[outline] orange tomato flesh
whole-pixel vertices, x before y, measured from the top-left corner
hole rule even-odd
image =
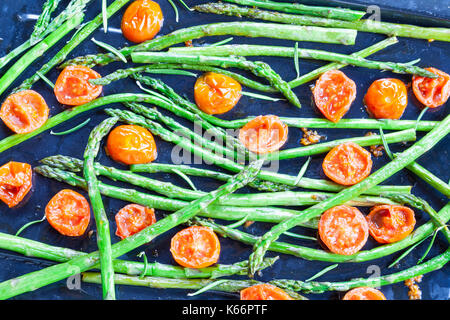
[[[179,232],[172,238],[170,250],[175,261],[182,266],[190,268],[203,268],[212,265],[218,261],[220,253],[220,243],[216,234],[209,227],[193,226]]]
[[[16,133],[21,134],[31,132],[39,128],[47,121],[49,113],[49,109],[43,97],[35,91],[31,90],[23,90],[8,96],[2,105],[0,111],[0,117],[9,128]]]
[[[408,103],[406,87],[403,82],[397,79],[386,78],[384,79],[379,79],[372,83],[367,92],[364,99],[368,111],[374,118],[381,119],[399,119],[402,115]]]
[[[132,42],[139,43],[153,39],[156,34],[160,31],[163,23],[163,14],[158,3],[148,0],[137,0],[130,4],[123,15],[121,25],[122,32],[125,38]]]
[[[365,179],[370,173],[372,166],[371,154],[360,146],[352,142],[348,142],[334,147],[326,156],[322,164],[323,170],[326,176],[335,182],[342,185],[353,185]]]
[[[370,234],[378,243],[392,243],[403,239],[413,231],[415,224],[415,220],[414,211],[407,207],[395,205],[382,205],[373,207],[366,219],[367,218]]]
[[[154,161],[157,156],[157,148],[152,134],[145,128],[135,125],[122,125],[113,129],[108,136],[106,150],[110,157],[114,160],[128,165],[148,163]]]
[[[412,85],[414,94],[419,101],[427,107],[436,108],[446,103],[450,95],[450,75],[438,69],[430,67],[425,69],[439,75],[439,77],[434,79],[418,76],[413,76],[413,83]]]
[[[259,116],[250,121],[243,127],[239,130],[239,139],[246,148],[255,153],[262,154],[277,151],[286,143],[288,135],[288,127],[277,116],[271,115]]]
[[[116,225],[117,225],[116,235],[123,239],[136,233],[155,223],[156,220],[153,208],[149,208],[136,204],[129,204],[121,209],[115,216]]]
[[[60,74],[55,82],[54,91],[57,100],[62,104],[76,106],[90,102],[99,96],[102,91],[102,86],[98,85],[93,85],[88,80],[100,78],[100,74],[85,66],[67,66]]]
[[[31,189],[32,185],[32,169],[30,165],[26,163],[14,162],[9,162],[0,167],[0,200],[4,202],[10,208],[15,206],[19,204],[28,193]]]
[[[240,300],[293,300],[286,292],[279,288],[273,285],[269,284],[259,284],[247,288],[240,291]]]
[[[64,189],[59,192],[50,200],[45,209],[46,218],[50,225],[60,233],[67,236],[80,236],[84,234],[90,222],[90,209],[89,204],[85,198],[81,194],[69,189]]]
[[[318,227],[320,239],[327,247],[333,253],[344,255],[350,255],[356,253],[364,246],[367,241],[369,233],[368,229],[368,225],[362,213],[357,208],[343,205],[332,208],[324,212],[321,216]]]
[[[230,77],[217,73],[209,72],[200,76],[197,80],[194,87],[194,96],[197,106],[203,111],[209,114],[222,114],[227,112],[233,108],[237,104],[241,97],[242,88],[239,82]]]
[[[333,122],[338,122],[348,111],[356,96],[356,84],[342,72],[338,70],[330,70],[321,75],[317,81],[313,89],[313,93],[316,106],[327,119]]]
[[[347,292],[343,298],[343,300],[386,300],[386,298],[382,292],[376,289],[369,287],[359,287],[351,290]]]

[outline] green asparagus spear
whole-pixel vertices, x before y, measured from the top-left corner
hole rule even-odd
[[[389,35],[422,39],[430,39],[450,42],[450,29],[446,28],[434,28],[392,23],[370,20],[348,21],[322,18],[303,15],[297,15],[261,10],[256,8],[242,7],[234,5],[222,3],[208,3],[195,6],[194,9],[201,12],[235,16],[242,17],[249,17],[255,19],[259,19],[273,22],[284,23],[295,25],[306,25],[350,29],[365,32],[379,33]]]
[[[42,40],[48,35],[59,28],[63,23],[68,21],[72,19],[78,15],[82,14],[85,8],[92,0],[72,0],[65,9],[46,26],[39,35],[36,32],[34,39],[30,39],[26,41],[22,44],[16,48],[12,50],[5,56],[0,58],[0,69],[6,65],[12,60],[23,52],[29,49],[36,43]],[[37,22],[35,27],[41,29]]]
[[[307,41],[328,42],[349,45],[354,45],[357,32],[353,30],[327,29],[322,28],[310,27],[289,26],[277,24],[246,22],[241,21],[237,22],[229,22],[200,25],[177,30],[169,34],[134,46],[122,48],[120,51],[126,58],[133,52],[151,51],[159,51],[179,43],[207,36],[229,35],[253,37],[262,37],[282,39],[297,41]],[[70,60],[63,64],[62,67],[69,65],[84,65],[91,66],[108,64],[118,59],[114,54],[98,54],[80,57]]]
[[[40,41],[42,33],[43,34],[47,28],[49,23],[50,23],[51,15],[56,9],[60,1],[61,0],[47,0],[43,5],[43,9],[41,14],[38,18],[35,24],[35,26],[33,32],[30,37],[30,44],[33,45]]]
[[[258,160],[253,163],[247,168],[233,178],[227,183],[218,189],[197,200],[193,201],[189,205],[162,219],[145,229],[113,245],[112,248],[111,259],[116,258],[144,244],[149,242],[159,235],[188,220],[194,217],[198,212],[207,207],[220,197],[225,196],[244,186],[250,181],[254,179],[260,169],[262,162]],[[100,258],[99,252],[94,252],[89,254],[74,258],[70,261],[53,266],[12,279],[0,283],[0,299],[6,299],[44,286],[66,278],[72,275],[89,270],[97,266]]]
[[[118,120],[118,118],[113,117],[105,120],[94,128],[89,137],[87,145],[84,154],[83,173],[85,178],[89,196],[95,219],[97,228],[97,242],[100,254],[100,260],[102,277],[103,299],[108,300],[115,300],[114,275],[114,271],[112,263],[111,250],[111,244],[109,223],[98,186],[98,182],[94,166],[94,162],[99,150],[101,141],[108,133]]]
[[[420,165],[416,162],[414,162],[409,165],[406,168],[415,174],[434,188],[449,198],[450,196],[450,188],[449,184],[443,181],[437,177],[428,170]]]
[[[401,282],[439,269],[445,266],[450,259],[450,251],[448,248],[445,252],[424,263],[412,267],[393,274],[378,277],[360,278],[342,282],[305,282],[297,280],[273,280],[270,283],[281,288],[296,291],[308,293],[321,293],[325,291],[346,291],[358,287],[376,287]]]
[[[298,48],[298,58],[330,61],[352,65],[372,69],[378,69],[391,71],[397,73],[415,74],[427,77],[433,77],[431,72],[422,68],[401,63],[368,60],[363,58],[320,50]],[[186,55],[213,56],[222,56],[226,57],[231,55],[242,56],[261,56],[294,57],[296,51],[294,47],[271,46],[263,45],[225,45],[217,47],[178,47],[170,48],[169,52]]]
[[[362,11],[357,11],[343,8],[327,7],[313,6],[309,6],[297,3],[290,3],[276,2],[265,0],[224,0],[224,1],[242,5],[245,5],[255,7],[290,13],[301,14],[312,16],[316,16],[335,19],[342,20],[351,21],[355,21],[360,19],[367,13]]]
[[[93,32],[102,24],[103,15],[99,14],[98,16],[91,21],[82,27],[73,37],[52,59],[42,66],[38,73],[44,75],[50,71],[54,67],[63,62],[70,52],[72,51]],[[108,17],[110,17],[131,0],[116,0],[108,7],[106,12]],[[15,91],[30,89],[35,82],[39,80],[39,76],[36,74],[30,77],[23,82]]]
[[[64,37],[68,33],[76,27],[83,21],[84,16],[83,12],[75,15],[63,24],[19,59],[16,63],[5,72],[0,79],[0,94],[2,94],[21,73],[35,60],[41,56],[51,47]]]
[[[218,200],[217,204],[226,206],[249,207],[274,206],[302,206],[315,204],[333,195],[331,193],[317,192],[289,192],[277,192],[250,194],[234,194]],[[106,167],[96,162],[94,165],[97,175],[101,175],[117,181],[127,182],[133,185],[147,189],[169,197],[184,200],[194,200],[206,194],[205,192],[182,188],[167,182],[162,182],[157,180],[131,173],[131,172],[110,167]],[[68,170],[72,172],[80,172],[83,168],[83,164],[81,160],[75,158],[57,155],[42,159],[40,162],[46,165],[63,170]],[[378,204],[394,204],[398,203],[387,198],[366,196],[368,197],[357,197],[346,204],[353,206],[372,206]],[[179,166],[173,165],[172,164],[171,172]]]
[[[313,206],[303,211],[301,215],[283,222],[274,227],[257,241],[254,247],[254,251],[250,257],[250,269],[257,268],[261,261],[271,242],[275,241],[282,233],[288,230],[304,219],[307,220],[311,218],[316,217],[326,210],[357,196],[366,190],[380,183],[403,168],[430,149],[450,132],[450,116],[447,116],[444,120],[423,138],[405,151],[401,153],[393,160],[359,183],[340,192],[333,197],[323,201],[319,204]]]
[[[113,109],[104,110],[111,116],[116,116],[125,122],[142,126],[150,130],[155,135],[159,136],[166,141],[171,142],[195,155],[204,159],[208,162],[234,172],[239,172],[244,166],[228,159],[219,156],[198,146],[186,139],[167,130],[157,123],[125,110]],[[343,186],[324,180],[309,179],[304,177],[298,183],[296,177],[284,174],[281,174],[267,170],[261,170],[257,177],[261,179],[288,185],[302,187],[307,189],[311,189],[335,192],[343,189]],[[410,188],[406,186],[377,186],[369,190],[365,190],[363,193],[377,195],[383,192],[404,192],[408,193]]]
[[[431,236],[436,229],[435,225],[433,221],[429,221],[418,228],[405,238],[397,242],[376,247],[369,250],[363,250],[349,256],[336,254],[323,250],[277,241],[270,244],[269,249],[271,251],[290,255],[309,260],[316,260],[337,263],[354,262],[363,262],[381,258],[399,251],[416,244]],[[210,227],[217,233],[221,235],[243,243],[249,245],[253,245],[258,241],[258,237],[236,229],[232,229],[205,219],[196,218],[190,223],[198,224]],[[450,216],[450,203],[439,211],[438,215],[441,221],[449,222]]]
[[[144,275],[149,276],[173,278],[177,279],[190,278],[209,278],[214,279],[234,275],[246,275],[248,268],[248,261],[242,261],[229,265],[219,264],[209,267],[198,269],[187,268],[158,263],[159,262],[148,263],[146,271]],[[13,251],[29,257],[33,257],[58,262],[66,262],[76,257],[87,254],[86,253],[66,248],[59,247],[3,233],[0,233],[0,248],[6,250]],[[130,275],[141,275],[145,268],[144,263],[124,260],[114,259],[113,262],[114,271],[118,273],[122,273]],[[273,265],[278,259],[278,257],[265,259],[263,266],[264,269]]]
[[[300,103],[296,95],[292,91],[288,84],[266,63],[259,61],[251,61],[239,58],[229,57],[217,57],[201,56],[178,54],[147,52],[137,52],[131,54],[132,61],[135,63],[178,63],[182,62],[192,64],[202,64],[212,66],[219,66],[223,68],[228,68],[235,67],[250,71],[255,75],[267,79],[271,85],[281,93],[293,104],[298,107],[301,107]]]

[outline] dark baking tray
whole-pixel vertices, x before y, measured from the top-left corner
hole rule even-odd
[[[62,154],[81,157],[90,130],[106,116],[101,110],[93,110],[57,127],[55,131],[68,129],[90,117],[92,121],[87,126],[73,134],[62,136],[54,136],[46,132],[0,154],[0,165],[12,160],[28,162],[36,167],[39,159],[49,155]],[[2,27],[0,31],[0,57],[29,38],[34,22],[26,14],[39,14],[43,1],[3,0],[0,4]],[[19,208],[9,209],[0,203],[0,231],[13,234],[25,223],[42,217],[45,205],[56,192],[69,186],[35,175],[34,189],[28,201]],[[442,42],[400,38],[400,43],[390,47],[370,57],[372,59],[405,62],[421,57],[420,66],[433,66],[449,72],[450,44]],[[388,10],[382,10],[382,20],[427,24],[431,25],[430,17],[438,17],[443,25],[448,25],[449,12],[447,1],[435,0],[426,2],[406,0],[391,1],[380,0],[351,2],[356,5],[376,4]],[[247,115],[274,114],[285,116],[320,117],[312,101],[309,85],[304,85],[294,90],[304,106],[301,110],[283,102],[270,102],[243,97],[238,106],[224,117],[231,119]],[[395,272],[414,265],[429,244],[427,240],[395,268],[385,269],[399,254],[395,254],[371,262],[342,264],[319,280],[344,280],[356,277],[368,277],[378,270],[383,274]],[[271,268],[264,271],[261,281],[277,278],[305,279],[330,264],[321,262],[314,262],[282,255],[279,261]],[[68,238],[60,235],[45,222],[28,228],[21,236],[50,244],[88,252],[96,250],[95,237]],[[20,299],[97,299],[101,297],[100,286],[81,283],[81,290],[69,290],[65,280],[14,298]],[[363,95],[373,80],[383,77],[395,77],[410,83],[410,76],[346,66],[344,72],[357,83],[358,96],[346,118],[367,117],[362,101]],[[175,23],[174,12],[166,0],[158,0],[165,15],[164,26],[160,34],[165,34],[183,27],[214,22],[240,20],[236,18],[188,12],[179,6],[180,22]],[[0,250],[0,281],[6,280],[47,266],[53,263]],[[423,197],[438,210],[448,202],[445,197],[406,171],[402,171],[386,181],[387,184],[412,184],[414,194]],[[425,275],[421,285],[424,299],[448,299],[450,285],[449,270],[447,266],[441,270]],[[449,181],[448,151],[449,137],[417,161],[445,181]],[[186,291],[117,286],[118,299],[187,299]],[[169,252],[169,240],[180,227],[162,235],[144,247],[129,253],[124,258],[136,261],[136,254],[145,249],[150,261],[174,264]],[[383,35],[359,33],[356,46],[342,46],[313,43],[300,43],[301,47],[316,48],[345,53],[355,52],[383,39]],[[249,258],[250,248],[232,240],[221,239],[222,251],[219,263],[231,263]],[[288,81],[296,76],[292,60],[280,58],[263,58]],[[192,99],[193,78],[174,76],[160,76],[164,81]],[[46,99],[53,115],[64,109],[54,98],[52,92],[42,81],[34,86]],[[106,35],[99,29],[93,37],[118,47],[129,45],[120,33],[111,31]],[[104,88],[104,95],[122,92],[139,92],[132,80],[123,80]],[[381,288],[388,299],[408,299],[407,289],[402,282]],[[114,215],[125,203],[104,197],[104,202],[111,219],[112,241],[116,243]],[[317,130],[327,136],[328,140],[363,135],[367,130],[324,130]],[[29,76],[62,47],[61,42],[33,64],[13,85],[18,85],[24,78]],[[292,46],[292,42],[276,40],[239,38],[234,36],[234,43],[270,44]],[[306,160],[301,158],[282,162],[280,171],[295,175]],[[314,178],[325,178],[320,167],[323,156],[314,156],[306,176]],[[170,162],[171,145],[158,139],[158,162]],[[421,109],[411,93],[408,107],[402,119],[416,119]],[[98,52],[98,48],[89,41],[85,41],[69,57]],[[441,120],[447,115],[447,105],[425,113],[424,120]],[[209,292],[189,299],[237,299],[238,295]],[[428,257],[444,252],[447,247],[445,240],[440,234]],[[302,74],[321,66],[323,62],[302,60],[299,65]],[[301,135],[300,130],[290,129],[287,148],[298,146]],[[196,186],[204,190],[213,190],[220,185],[214,181],[195,179]],[[100,1],[95,1],[88,8],[86,22],[100,12]],[[312,299],[339,299],[343,294],[334,292],[308,296]],[[272,226],[256,222],[248,231],[257,234],[262,234]],[[161,174],[157,178],[184,186],[185,182],[177,177]],[[120,62],[96,70],[105,75],[123,66]],[[108,21],[110,27],[119,28],[123,9]],[[193,41],[197,45],[214,42],[226,37],[213,37]],[[116,165],[102,151],[97,160],[107,165]],[[374,171],[386,163],[387,159],[383,157],[374,159]],[[12,133],[0,123],[0,139]],[[418,225],[429,219],[423,212],[417,212]],[[54,82],[58,74],[58,70],[52,70],[48,76]],[[408,146],[394,145],[393,152],[402,150]],[[312,230],[293,230],[315,236]],[[289,238],[288,241],[311,245],[307,242]],[[187,1],[190,6],[204,1]],[[375,246],[370,240],[364,249]],[[156,216],[161,217],[165,212],[158,211]],[[90,229],[95,230],[95,224],[91,223]]]

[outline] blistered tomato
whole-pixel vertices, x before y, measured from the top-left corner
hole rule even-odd
[[[113,129],[108,136],[106,150],[110,157],[114,160],[128,165],[149,163],[156,159],[157,155],[157,148],[152,134],[145,128],[135,125],[122,125]]]
[[[222,114],[227,112],[233,108],[237,104],[241,97],[242,86],[232,78],[218,73],[209,72],[200,76],[197,80],[194,87],[194,96],[197,106],[203,111],[209,114]]]
[[[121,209],[115,216],[116,225],[117,225],[116,235],[123,239],[136,233],[155,223],[156,221],[154,209],[145,207],[137,204],[129,204]]]
[[[359,287],[351,290],[347,292],[343,298],[343,300],[386,300],[386,298],[382,292],[376,289],[368,287]]]
[[[279,288],[273,285],[269,284],[259,284],[247,288],[240,291],[240,300],[293,300],[286,292]]]
[[[130,41],[137,43],[153,39],[156,34],[160,31],[163,23],[163,14],[158,3],[148,0],[137,0],[128,6],[122,18],[121,27],[123,35]]]
[[[397,79],[386,78],[374,81],[369,88],[365,96],[364,101],[369,113],[375,118],[380,119],[399,119],[402,115],[408,103],[406,87],[403,82]]]
[[[0,199],[11,208],[15,206],[21,202],[25,196],[31,190],[32,184],[32,169],[30,165],[26,163],[14,162],[9,162],[0,167]]]
[[[438,75],[439,77],[434,79],[418,76],[414,76],[412,85],[414,94],[419,101],[427,107],[434,108],[438,107],[446,103],[450,95],[450,75],[442,71],[435,68],[430,67],[425,69]]]
[[[97,72],[85,66],[67,66],[60,74],[55,82],[54,91],[57,100],[62,104],[74,106],[82,105],[91,101],[98,97],[102,91],[102,86],[98,85],[93,85],[88,80],[95,79],[102,77]]]
[[[20,134],[32,132],[42,126],[47,121],[49,113],[49,109],[43,97],[35,91],[31,90],[25,90],[9,95],[2,105],[0,111],[0,117],[9,128],[16,133]]]

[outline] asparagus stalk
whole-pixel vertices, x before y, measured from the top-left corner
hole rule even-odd
[[[228,280],[219,283],[214,281],[202,279],[174,279],[158,277],[146,277],[142,278],[117,274],[115,277],[116,284],[123,285],[143,286],[153,288],[192,289],[202,289],[214,284],[214,286],[211,290],[217,291],[237,293],[246,288],[257,284],[261,284],[262,282],[251,280]],[[101,283],[100,276],[98,273],[88,272],[82,273],[82,281],[89,283]],[[289,290],[285,290],[294,300],[307,300],[307,298]]]
[[[194,269],[158,263],[159,262],[148,263],[146,269],[144,263],[133,261],[114,259],[113,262],[114,272],[132,275],[139,275],[163,277],[179,279],[188,278],[210,278],[212,279],[234,275],[246,275],[248,268],[248,261],[242,261],[230,265],[218,264],[213,266],[200,269]],[[33,257],[62,263],[86,254],[86,253],[66,248],[59,247],[3,233],[0,233],[0,248],[6,250],[13,251],[29,257]],[[263,264],[265,268],[272,266],[278,259],[278,257],[265,259]]]
[[[413,162],[405,168],[409,170],[437,190],[443,194],[448,197],[450,197],[450,188],[449,184],[443,181],[428,170],[416,162]]]
[[[244,5],[285,12],[289,13],[302,14],[312,16],[316,16],[335,19],[350,21],[355,21],[361,19],[367,12],[347,9],[343,8],[327,7],[313,6],[309,6],[297,3],[284,3],[276,2],[265,0],[224,0],[224,1],[242,5]]]
[[[240,164],[217,155],[194,144],[188,140],[165,129],[159,124],[128,111],[116,109],[105,109],[110,116],[116,116],[125,122],[142,126],[148,129],[154,134],[160,136],[163,140],[174,143],[180,147],[205,160],[209,163],[211,163],[228,170],[235,172],[239,172],[244,167]],[[344,189],[344,187],[326,180],[321,180],[311,179],[304,177],[297,182],[297,177],[265,170],[261,170],[258,175],[260,179],[308,189],[320,190],[334,192]],[[410,187],[406,186],[374,186],[374,188],[364,190],[365,194],[377,195],[383,192],[402,192],[409,193]]]
[[[404,281],[439,269],[445,266],[450,259],[450,251],[448,248],[445,252],[424,263],[412,267],[399,272],[379,277],[359,278],[341,282],[305,282],[297,280],[273,280],[270,283],[281,288],[294,291],[313,293],[322,293],[325,291],[346,291],[358,287],[375,287],[387,285]]]
[[[293,104],[298,107],[301,107],[300,103],[296,95],[292,91],[289,85],[266,63],[259,61],[249,61],[244,59],[231,57],[220,57],[198,56],[193,55],[177,54],[150,52],[137,52],[131,54],[132,61],[135,63],[178,63],[182,62],[192,64],[202,64],[212,66],[219,66],[223,68],[228,68],[235,67],[250,71],[255,75],[267,79],[271,85],[281,93]]]
[[[101,25],[103,19],[103,15],[99,14],[91,21],[82,27],[76,33],[70,41],[66,43],[64,47],[49,61],[41,67],[39,71],[43,76],[51,70],[51,69],[64,61],[68,55],[72,51]],[[127,3],[131,0],[115,0],[106,10],[107,17],[111,17],[115,13]],[[34,74],[23,82],[15,91],[30,89],[34,83],[40,79],[39,75]]]
[[[0,69],[6,65],[12,60],[23,52],[29,49],[35,44],[43,39],[48,35],[59,28],[63,23],[70,20],[76,16],[82,14],[85,8],[92,0],[72,0],[64,11],[63,11],[56,17],[45,27],[44,26],[36,23],[34,31],[36,31],[36,28],[42,29],[43,33],[42,31],[38,36],[37,31],[34,38],[33,37],[28,40],[16,48],[11,51],[6,55],[0,58]],[[44,4],[44,10],[46,7]],[[43,16],[41,13],[41,17]]]
[[[382,182],[412,162],[430,149],[450,132],[450,116],[447,116],[441,123],[428,133],[419,141],[405,151],[399,154],[396,158],[362,181],[338,193],[334,196],[326,200],[303,211],[301,215],[284,221],[273,228],[258,240],[254,247],[254,251],[250,257],[250,269],[255,268],[255,270],[260,263],[271,242],[275,241],[283,232],[287,231],[301,221],[310,219],[318,216],[326,210],[357,196],[366,190]]]
[[[353,263],[360,262],[364,262],[381,258],[392,254],[418,243],[433,234],[436,229],[435,225],[433,221],[429,221],[419,227],[413,232],[405,238],[397,242],[376,247],[369,250],[363,250],[348,256],[336,254],[323,250],[277,241],[270,244],[269,249],[271,251],[290,255],[309,260],[315,260],[336,263],[344,263],[349,262]],[[191,221],[192,223],[210,227],[217,233],[224,236],[248,245],[253,245],[258,241],[258,237],[236,229],[229,228],[225,226],[215,223],[210,220],[196,218]],[[450,219],[450,204],[448,204],[439,211],[438,216],[441,221],[448,222]]]
[[[102,279],[103,299],[108,300],[115,300],[114,275],[111,253],[111,244],[109,223],[98,186],[98,182],[94,166],[94,162],[99,150],[101,141],[108,133],[118,120],[118,118],[113,117],[105,120],[95,127],[89,136],[87,145],[84,154],[83,173],[85,178],[89,196],[95,219],[97,228],[97,242],[100,254],[100,260]]]
[[[234,5],[222,3],[208,3],[195,6],[194,9],[200,12],[210,13],[242,17],[247,17],[274,22],[296,25],[306,25],[337,28],[351,29],[364,32],[380,33],[382,34],[422,39],[430,39],[450,42],[450,29],[446,28],[439,28],[423,27],[369,20],[347,21],[301,15],[297,15],[261,10],[256,8],[242,7]]]
[[[226,206],[249,207],[274,206],[302,206],[315,204],[333,195],[331,193],[317,192],[289,192],[277,192],[250,194],[234,194],[218,200],[217,204]],[[94,167],[97,174],[107,177],[111,179],[129,183],[133,185],[159,193],[168,197],[173,198],[190,201],[205,195],[205,192],[182,188],[167,182],[161,182],[157,180],[135,174],[131,172],[110,167],[105,167],[98,163],[94,163]],[[40,162],[46,165],[63,170],[68,170],[72,172],[80,172],[83,168],[83,164],[80,159],[57,155],[42,159]],[[378,204],[394,204],[398,203],[387,198],[366,196],[368,197],[358,197],[346,203],[352,206],[372,206]],[[173,165],[172,164],[171,172],[179,166]]]
[[[78,13],[72,17],[53,32],[42,41],[35,46],[24,55],[12,66],[4,73],[0,79],[0,94],[2,94],[21,73],[34,61],[41,56],[51,47],[64,37],[68,33],[76,27],[83,21],[84,15],[83,13]]]
[[[34,29],[30,37],[30,44],[33,45],[40,41],[41,37],[41,36],[45,31],[47,29],[49,22],[50,24],[51,15],[56,9],[60,1],[61,0],[47,0],[43,5],[42,13],[41,14],[36,21]]]
[[[379,277],[359,278],[341,282],[327,282],[305,281],[285,279],[273,280],[270,283],[287,291],[292,296],[292,292],[317,293],[322,293],[326,291],[346,291],[358,287],[375,287],[387,285],[400,282],[412,278],[437,270],[445,266],[450,259],[450,250],[447,251],[426,262],[396,273]],[[186,280],[150,277],[141,278],[117,274],[115,278],[116,284],[142,286],[157,288],[199,289],[213,283],[212,280]],[[229,280],[215,285],[214,290],[229,292],[238,292],[247,287],[261,283],[254,280]],[[83,274],[82,280],[89,283],[101,283],[100,274],[88,272]]]
[[[431,72],[422,68],[402,63],[389,62],[369,60],[359,57],[320,50],[298,48],[298,57],[305,59],[323,60],[348,64],[371,69],[378,69],[391,71],[396,73],[409,74],[415,74],[427,77],[433,77]],[[170,48],[169,51],[176,54],[226,57],[231,55],[244,56],[267,56],[288,57],[293,58],[296,51],[294,47],[273,46],[263,45],[222,45],[224,46],[212,47],[178,47]]]
[[[195,26],[177,30],[169,34],[134,46],[121,48],[120,52],[126,57],[129,57],[131,53],[142,51],[159,51],[179,43],[208,36],[231,35],[236,36],[259,37],[273,38],[297,41],[312,41],[353,45],[356,37],[357,32],[353,30],[327,29],[312,27],[288,26],[284,25],[264,23],[246,22],[241,21],[237,22],[229,22],[208,24]],[[105,65],[118,60],[117,56],[110,54],[101,54],[84,56],[73,59],[63,64],[62,67],[69,65],[85,65],[90,66],[101,65]]]
[[[204,217],[235,221],[246,217],[253,221],[277,223],[291,217],[296,215],[298,211],[283,208],[263,207],[247,207],[225,206],[214,204],[202,210],[199,214]],[[99,188],[101,193],[106,196],[128,202],[140,204],[149,207],[169,211],[176,211],[189,205],[189,202],[176,199],[170,199],[137,191],[133,189],[120,188],[99,182]],[[36,172],[46,177],[77,187],[85,189],[87,188],[85,180],[81,178],[73,173],[54,168],[45,165],[34,168]],[[300,224],[305,227],[312,228],[317,228],[317,219]]]
[[[220,188],[207,194],[206,196],[192,202],[187,206],[170,215],[158,221],[154,224],[143,230],[113,245],[112,248],[111,258],[114,259],[144,244],[149,242],[159,235],[192,218],[200,211],[208,206],[220,197],[225,196],[244,186],[250,181],[255,178],[257,173],[262,165],[262,161],[256,161]],[[0,299],[6,299],[44,286],[96,267],[100,257],[99,252],[95,252],[78,257],[76,257],[67,262],[56,265],[9,280],[0,283]]]

